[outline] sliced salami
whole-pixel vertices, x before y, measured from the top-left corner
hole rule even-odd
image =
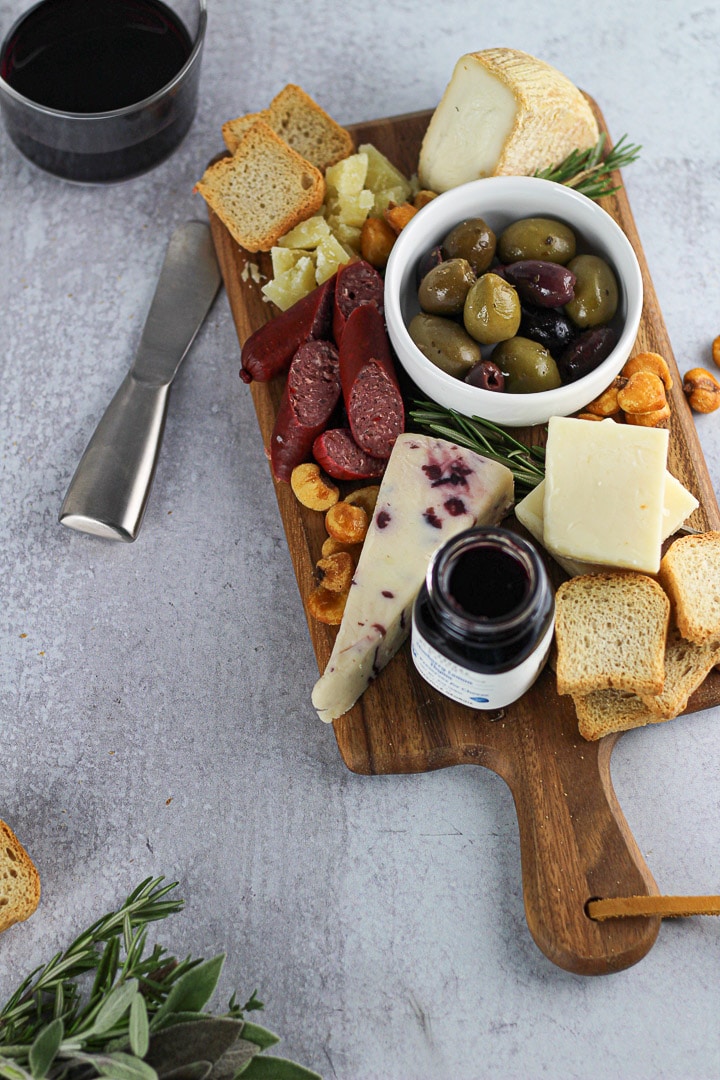
[[[344,402],[352,435],[361,449],[375,457],[388,458],[397,437],[404,429],[405,420],[403,400],[395,372],[391,349],[382,315],[374,305],[362,305],[354,310],[348,318],[340,348],[340,375]]]
[[[313,443],[313,456],[322,469],[335,479],[344,480],[355,480],[377,478],[382,476],[387,465],[387,460],[371,456],[361,449],[353,439],[351,431],[347,428],[337,428],[324,431]]]
[[[246,384],[254,380],[264,382],[286,372],[298,347],[309,340],[331,340],[334,305],[335,274],[330,279],[278,316],[262,326],[247,339],[242,349],[240,377]]]
[[[310,341],[300,346],[293,356],[270,443],[270,458],[273,475],[277,481],[288,481],[295,466],[310,458],[314,441],[327,425],[340,397],[339,359],[337,350],[332,343],[324,341]]]
[[[364,260],[359,260],[345,265],[338,270],[335,292],[333,323],[333,336],[336,344],[340,345],[347,320],[352,312],[359,306],[372,305],[382,314],[384,313],[384,282],[377,270]]]

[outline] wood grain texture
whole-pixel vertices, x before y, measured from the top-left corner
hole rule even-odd
[[[342,759],[352,771],[367,774],[420,772],[460,764],[481,764],[503,777],[513,793],[519,824],[526,919],[532,935],[543,953],[562,968],[581,974],[598,974],[624,969],[646,955],[658,933],[660,917],[594,921],[586,915],[586,902],[597,897],[657,894],[657,887],[637,848],[615,796],[610,777],[610,757],[618,735],[590,744],[580,738],[571,699],[558,697],[550,669],[521,700],[494,716],[449,702],[418,677],[406,646],[347,714],[333,724]],[[655,351],[666,357],[674,377],[669,468],[699,499],[700,506],[689,523],[699,529],[720,528],[720,515],[691,415],[682,393],[681,382],[625,191],[621,189],[602,203],[630,238],[641,267],[645,291],[642,320],[634,352]],[[248,266],[254,262],[267,277],[271,273],[269,255],[249,255],[241,250],[213,214],[211,226],[240,343],[273,314]],[[314,569],[325,534],[322,516],[299,506],[287,484],[274,484],[300,591],[304,602],[315,584]],[[415,171],[420,143],[431,113],[426,112],[368,122],[352,128],[357,143],[372,142],[408,175]],[[282,391],[282,379],[269,384],[250,384],[263,442],[267,448]],[[309,631],[321,672],[331,652],[335,630],[309,619]],[[691,701],[688,712],[720,704],[720,673],[714,671]],[[543,429],[531,429],[522,434],[528,443],[543,438]],[[561,571],[549,560],[549,569],[557,582],[562,579]],[[602,115],[591,100],[603,129]]]

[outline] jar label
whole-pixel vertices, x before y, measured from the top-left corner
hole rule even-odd
[[[411,647],[412,659],[419,674],[439,692],[459,703],[480,710],[494,710],[510,704],[518,699],[536,680],[547,658],[554,631],[553,620],[531,654],[517,666],[509,670],[497,673],[485,673],[473,671],[454,662],[435,649],[418,630],[413,616]]]

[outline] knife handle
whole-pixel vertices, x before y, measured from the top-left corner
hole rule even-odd
[[[157,463],[166,418],[170,387],[141,380],[131,371],[124,379],[99,423],[79,463],[60,510],[59,519],[61,523],[74,529],[97,536],[130,542],[136,538],[142,521]]]

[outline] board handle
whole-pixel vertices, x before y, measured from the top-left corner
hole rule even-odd
[[[603,922],[591,919],[586,906],[591,899],[635,895],[657,895],[659,890],[644,861],[621,810],[610,780],[610,756],[618,736],[612,735],[596,742],[585,742],[578,733],[574,709],[569,698],[553,700],[547,691],[548,679],[541,679],[527,696],[521,716],[507,726],[513,728],[513,754],[503,754],[507,768],[497,768],[511,789],[519,823],[524,900],[527,923],[537,945],[550,960],[565,970],[584,975],[604,974],[625,969],[644,957],[657,938],[661,917],[634,917]]]

